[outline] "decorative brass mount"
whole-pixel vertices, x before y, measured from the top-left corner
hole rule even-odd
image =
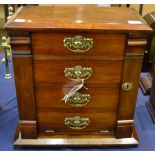
[[[77,130],[87,128],[85,127],[89,126],[90,122],[89,118],[81,118],[78,116],[71,118],[65,118],[64,121],[66,126],[72,129],[73,129]]]
[[[82,94],[78,92],[76,93],[72,96],[67,99],[67,103],[72,106],[77,107],[81,107],[86,105],[90,102],[91,98],[89,94]]]
[[[72,68],[74,67],[69,68],[65,68],[64,72],[66,77],[67,77],[72,80],[79,79],[84,79],[85,80],[89,78],[92,74],[92,68],[83,67],[79,66],[75,66],[77,67]]]
[[[78,35],[73,38],[67,37],[63,40],[64,44],[64,48],[65,47],[71,51],[74,52],[78,53],[82,53],[87,51],[93,47],[93,39],[89,38],[85,38],[79,35]]]
[[[129,91],[133,89],[133,83],[131,82],[126,82],[122,84],[122,89],[126,91]]]

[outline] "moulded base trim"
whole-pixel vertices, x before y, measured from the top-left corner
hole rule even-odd
[[[127,146],[138,145],[139,143],[137,135],[135,129],[133,131],[132,137],[128,138],[123,138],[117,139],[113,136],[104,136],[90,135],[78,136],[58,135],[48,136],[43,135],[39,135],[37,139],[22,139],[18,133],[18,138],[16,137],[14,142],[14,146],[44,146],[42,147],[49,146],[78,146],[82,147],[87,146]]]

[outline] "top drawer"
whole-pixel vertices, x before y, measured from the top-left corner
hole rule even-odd
[[[51,32],[36,32],[32,33],[32,50],[34,55],[41,55],[62,56],[76,56],[77,59],[77,55],[80,56],[80,60],[83,56],[98,56],[102,59],[101,55],[102,56],[106,59],[113,57],[119,58],[123,58],[124,51],[125,45],[125,34],[112,34],[96,33],[98,34],[92,33],[79,33]],[[64,39],[66,38],[73,38],[72,42],[70,40],[66,40],[71,42],[68,44],[68,48],[64,46]],[[92,47],[89,46],[89,39],[93,40],[93,42]],[[83,38],[78,38],[77,36],[81,36]],[[77,50],[75,49],[79,49],[79,45],[81,50]],[[86,39],[84,40],[81,39]]]

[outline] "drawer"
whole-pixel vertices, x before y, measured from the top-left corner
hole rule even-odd
[[[97,86],[103,87],[106,84],[116,84],[120,83],[121,77],[122,67],[122,63],[123,61],[87,61],[70,61],[42,60],[34,59],[33,63],[34,67],[34,75],[35,83],[38,84],[55,85],[59,85],[65,87],[70,87],[78,82],[74,80],[75,79],[80,75],[83,79],[87,78],[87,80],[85,80],[85,85],[89,87],[90,85],[92,86],[97,84],[101,84]],[[72,68],[72,72],[67,76],[66,77],[64,71],[66,67],[68,72],[68,68]],[[89,72],[90,70],[84,69],[84,67],[87,68],[91,69],[91,73]],[[80,68],[75,66],[82,66],[81,70]],[[77,76],[74,75],[75,71]],[[80,73],[79,75],[79,71],[80,69]],[[69,79],[73,78],[73,80]]]
[[[63,56],[76,56],[72,58],[77,58],[77,56],[104,56],[108,59],[109,58],[114,57],[123,58],[125,45],[126,35],[124,34],[116,34],[96,33],[98,34],[92,33],[86,33],[81,32],[79,33],[71,32],[73,33],[60,32],[62,33],[56,32],[33,32],[32,35],[32,47],[33,55],[44,55]],[[66,48],[64,45],[64,42],[63,42],[65,38],[73,38],[74,41],[70,41],[74,44],[78,44],[78,43],[82,46],[84,43],[88,45],[87,46],[78,50],[77,45],[72,47],[72,45],[68,48],[69,44]],[[83,41],[84,38],[88,38],[93,39],[93,43],[91,49],[87,42]],[[74,36],[82,36],[82,39],[78,39],[80,38]]]
[[[65,104],[65,100],[61,100],[64,96],[67,93],[72,89],[70,88],[48,87],[49,88],[43,87],[36,87],[35,92],[37,106],[37,110],[40,111],[47,111],[49,110],[58,112],[63,110],[67,112],[84,112],[84,113],[96,111],[97,112],[116,112],[117,110],[118,99],[119,91],[119,85],[111,85],[103,88],[90,88],[86,90],[82,89],[77,93],[73,96],[69,98],[69,99]]]
[[[115,127],[116,119],[116,113],[112,112],[111,113],[107,112],[103,113],[98,113],[94,112],[88,113],[71,113],[73,112],[67,113],[63,112],[63,111],[58,113],[53,111],[49,111],[49,110],[45,112],[38,112],[38,125],[39,131],[44,132],[52,131],[59,132],[68,132],[68,134],[75,134],[79,133],[81,134],[86,132],[98,132],[98,133],[102,131],[114,131]]]

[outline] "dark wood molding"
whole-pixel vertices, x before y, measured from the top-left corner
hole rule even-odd
[[[128,42],[128,46],[146,46],[147,44],[147,40],[143,38],[141,39],[129,39]]]
[[[31,37],[29,32],[22,32],[18,31],[18,32],[16,31],[12,31],[14,32],[9,32],[8,34],[10,37],[10,43],[12,47],[12,54],[15,55],[30,55],[31,53]]]
[[[149,74],[140,77],[140,83],[139,84],[143,94],[146,95],[150,95],[150,91],[152,86],[152,77],[151,73],[147,73]]]
[[[27,120],[20,120],[19,123],[19,127],[21,131],[21,138],[26,139],[30,139],[28,138],[35,139],[36,139],[38,135],[37,134],[37,122],[35,119],[34,121],[30,120],[31,121]]]

